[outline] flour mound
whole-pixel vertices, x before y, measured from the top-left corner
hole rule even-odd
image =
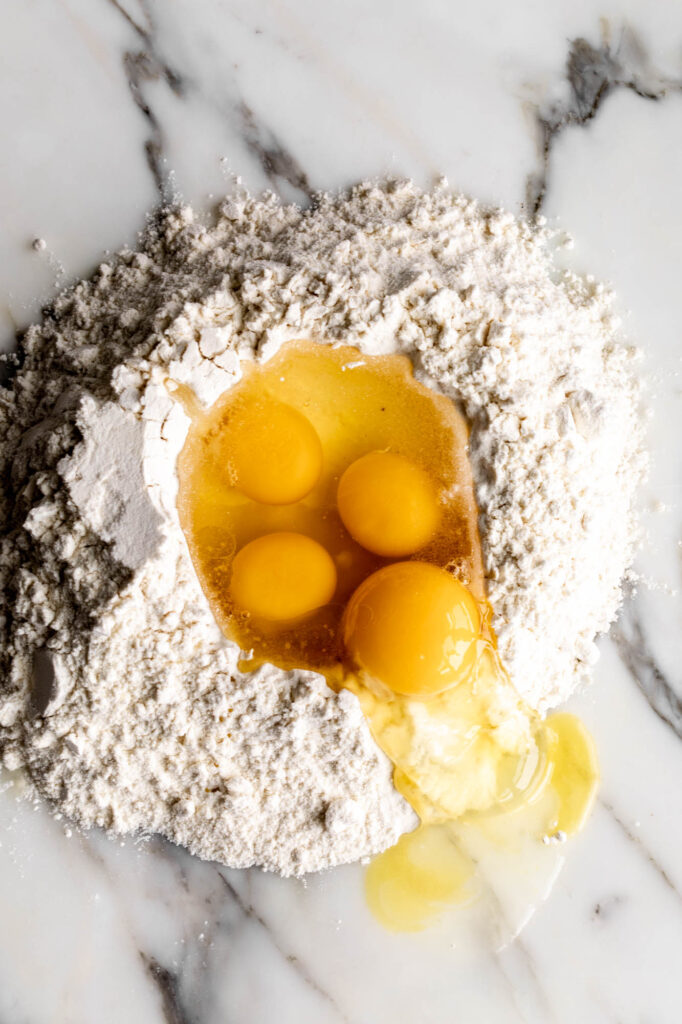
[[[224,202],[210,228],[183,207],[158,214],[138,252],[125,251],[58,298],[5,364],[6,382],[0,393],[2,496],[0,510],[0,757],[6,768],[24,768],[34,788],[81,825],[97,824],[116,832],[160,832],[201,856],[235,866],[257,865],[295,875],[372,855],[417,823],[414,814],[393,788],[390,763],[374,744],[355,697],[329,691],[320,676],[265,667],[255,674],[238,671],[238,650],[218,630],[193,570],[177,517],[175,465],[189,422],[172,388],[186,384],[206,406],[238,380],[243,359],[265,360],[293,337],[351,344],[368,354],[399,351],[411,356],[417,377],[462,405],[472,426],[471,447],[486,570],[502,654],[520,693],[539,710],[557,704],[591,676],[597,634],[607,629],[617,610],[635,539],[633,496],[644,467],[632,351],[621,342],[607,289],[557,268],[552,235],[438,187],[425,194],[408,181],[361,184],[348,194],[321,196],[309,212],[238,192]]]

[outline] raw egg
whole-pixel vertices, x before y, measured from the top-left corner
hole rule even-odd
[[[351,464],[341,477],[337,494],[338,510],[345,527],[354,539],[366,549],[384,557],[402,557],[413,553],[424,547],[436,533],[440,517],[437,493],[430,477],[421,467],[404,456],[393,452],[373,452],[362,457]]]
[[[242,378],[208,410],[187,405],[192,422],[178,465],[178,510],[197,575],[222,630],[244,650],[252,651],[250,668],[267,661],[286,669],[301,668],[338,673],[349,657],[343,641],[342,620],[347,603],[364,580],[395,558],[418,552],[419,560],[452,571],[480,601],[483,596],[483,578],[472,477],[466,452],[467,426],[451,401],[414,380],[410,361],[404,356],[367,356],[353,348],[298,341],[287,344],[265,364],[242,362]],[[324,549],[334,564],[337,579],[333,600],[301,602],[310,609],[299,616],[289,616],[289,603],[255,593],[254,586],[268,590],[267,566],[251,567],[247,594],[241,572],[245,561],[253,558],[249,545],[270,534],[300,534]]]
[[[292,620],[308,614],[330,601],[336,588],[336,569],[330,556],[323,546],[305,535],[292,532],[278,532],[263,536],[249,543],[236,554],[232,566],[231,595],[238,608],[257,618],[275,622]]]
[[[243,379],[205,413],[196,402],[185,404],[193,422],[178,464],[180,517],[197,574],[217,620],[227,636],[252,653],[249,669],[267,661],[283,667],[323,671],[331,687],[349,689],[357,696],[373,736],[394,766],[394,784],[419,815],[422,826],[376,860],[368,873],[367,896],[377,916],[389,926],[401,929],[419,928],[449,904],[471,898],[473,865],[462,853],[451,831],[453,821],[468,826],[498,818],[521,820],[529,807],[538,813],[548,835],[580,829],[594,800],[598,775],[593,745],[584,727],[571,715],[554,715],[544,722],[520,699],[499,658],[486,602],[466,425],[450,401],[415,382],[409,360],[400,356],[369,357],[351,348],[292,341],[263,366],[243,364]]]
[[[414,561],[395,563],[376,572],[361,584],[349,601],[344,624],[344,640],[349,653],[360,668],[398,694],[424,697],[439,693],[467,679],[476,661],[476,644],[480,637],[481,618],[477,604],[467,589],[444,569],[427,563]]]
[[[253,500],[270,505],[286,505],[298,502],[308,494],[318,481],[322,467],[322,449],[319,437],[309,420],[293,407],[281,402],[270,400],[259,400],[244,404],[237,408],[229,426],[229,446],[227,454],[236,485],[241,492]]]

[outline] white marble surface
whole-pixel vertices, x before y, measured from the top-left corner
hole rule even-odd
[[[216,869],[160,842],[115,844],[99,835],[67,837],[61,824],[18,800],[6,776],[0,796],[0,1024],[337,1024],[517,1024],[676,1024],[682,1017],[682,688],[680,498],[682,204],[682,12],[676,0],[576,0],[570,3],[428,0],[96,0],[6,0],[0,7],[0,99],[4,132],[0,168],[0,336],[5,347],[60,285],[89,270],[104,251],[133,240],[149,207],[175,189],[195,203],[206,203],[237,172],[253,190],[268,185],[295,199],[391,169],[426,181],[443,171],[457,187],[522,212],[538,204],[577,236],[573,264],[614,282],[653,375],[652,475],[642,502],[648,537],[639,565],[645,579],[604,648],[594,688],[576,703],[597,739],[603,774],[601,799],[586,832],[565,851],[566,862],[550,896],[515,941],[505,943],[505,925],[466,913],[453,929],[410,938],[383,933],[363,907],[360,868],[342,869],[303,883]],[[48,242],[43,254],[30,249],[38,235]]]

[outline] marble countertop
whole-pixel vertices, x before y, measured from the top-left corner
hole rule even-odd
[[[682,1018],[682,636],[679,436],[682,431],[680,277],[682,266],[682,18],[675,0],[575,0],[571,3],[372,0],[8,0],[0,7],[0,98],[4,136],[0,169],[0,335],[5,348],[61,285],[89,271],[105,251],[133,241],[152,205],[177,192],[197,205],[208,205],[237,173],[254,191],[267,186],[293,200],[389,170],[425,182],[444,172],[453,186],[518,212],[542,212],[574,233],[573,265],[615,284],[630,333],[644,348],[652,384],[652,473],[641,502],[647,539],[638,564],[643,579],[603,647],[593,689],[574,702],[596,737],[603,776],[600,799],[586,831],[553,864],[566,860],[550,894],[514,940],[509,905],[500,906],[496,927],[466,917],[454,933],[399,936],[380,931],[363,904],[360,867],[349,867],[300,882],[208,865],[161,841],[115,843],[98,834],[74,835],[43,811],[17,801],[8,779],[0,780],[0,1024],[447,1024],[677,1024]],[[40,253],[30,243],[39,236],[48,244]]]

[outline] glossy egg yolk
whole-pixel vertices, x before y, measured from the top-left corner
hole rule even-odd
[[[389,452],[372,452],[353,462],[343,474],[340,480],[337,495],[338,510],[344,525],[353,538],[367,550],[384,557],[402,557],[413,553],[424,547],[433,537],[438,527],[440,516],[437,493],[428,475],[421,467],[402,455]]]
[[[355,591],[348,605],[344,622],[344,641],[351,656],[360,668],[398,694],[425,697],[439,693],[467,679],[475,666],[481,623],[478,605],[466,588],[445,570],[427,562],[396,562],[372,574]]]
[[[246,545],[234,558],[230,588],[231,597],[239,609],[255,618],[275,622],[294,620],[312,612],[330,602],[336,587],[336,569],[333,561],[324,547],[307,536],[292,532],[277,532],[260,537]]]
[[[363,581],[388,563],[411,556],[445,568],[463,581],[478,602],[485,595],[472,476],[467,455],[467,425],[451,401],[414,380],[411,362],[404,356],[369,356],[353,348],[293,340],[264,363],[243,362],[241,379],[209,409],[185,402],[192,421],[178,464],[178,510],[197,575],[220,628],[244,651],[252,652],[248,668],[267,662],[281,667],[340,673],[347,660],[341,624],[348,601]],[[261,602],[252,596],[237,603],[238,573],[232,591],[233,559],[256,539],[281,532],[304,535],[324,548],[336,566],[337,583],[333,599],[300,618],[255,614]]]
[[[269,505],[285,505],[294,503],[305,497],[317,483],[322,469],[322,448],[318,435],[308,419],[290,405],[271,400],[257,401],[238,409],[230,425],[229,467],[239,490],[250,499]]]
[[[193,421],[179,462],[178,510],[198,576],[221,629],[249,655],[245,672],[267,661],[286,669],[307,668],[325,673],[330,686],[355,693],[377,743],[394,764],[394,785],[419,815],[423,826],[377,860],[368,875],[368,898],[377,915],[393,928],[417,928],[447,903],[469,898],[472,867],[453,844],[449,825],[458,819],[488,823],[503,810],[507,819],[537,813],[549,835],[580,829],[594,799],[598,768],[589,736],[571,716],[554,716],[545,723],[519,699],[499,659],[488,619],[473,484],[467,453],[467,426],[451,402],[415,381],[408,360],[400,356],[368,356],[353,349],[300,341],[291,343],[265,364],[244,364],[242,379],[206,412],[195,401],[186,407]]]

